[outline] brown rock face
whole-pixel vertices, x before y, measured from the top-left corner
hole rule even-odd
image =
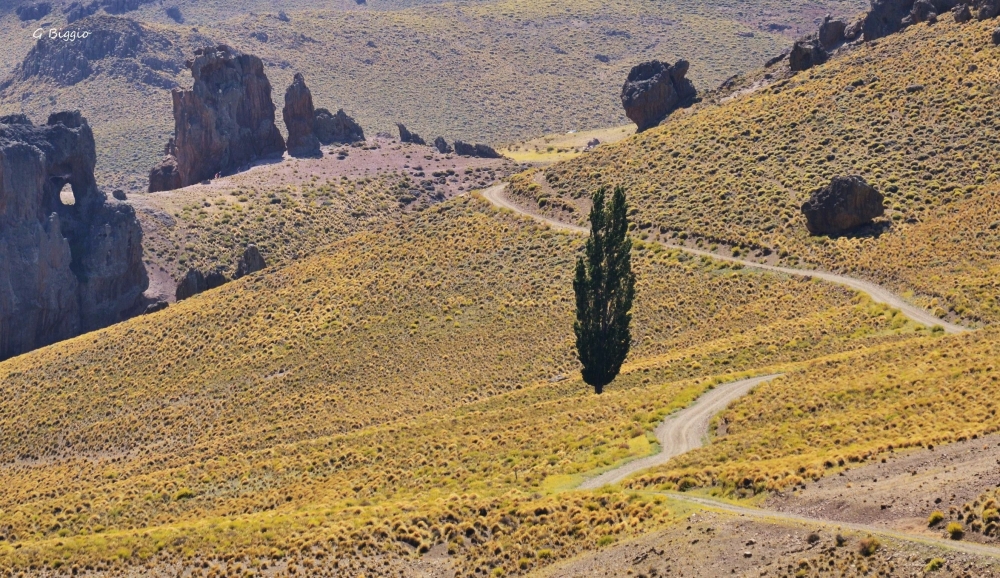
[[[320,142],[314,132],[314,123],[315,111],[311,93],[305,82],[302,73],[296,73],[293,82],[286,91],[283,112],[283,117],[288,133],[287,148],[290,155],[297,157],[321,157]]]
[[[399,138],[401,143],[410,143],[420,145],[426,145],[426,141],[416,133],[409,131],[406,126],[401,123],[397,123],[397,127],[399,131]]]
[[[175,125],[174,152],[151,173],[150,192],[165,190],[159,186],[179,184],[181,188],[212,178],[218,173],[229,174],[258,159],[282,155],[286,144],[275,124],[275,108],[271,98],[271,86],[264,72],[261,60],[257,56],[243,54],[224,45],[213,48],[198,49],[189,65],[195,82],[192,90],[174,90],[172,94]],[[168,172],[161,169],[175,162],[179,178],[161,176]]]
[[[234,278],[237,279],[261,270],[265,269],[266,265],[265,261],[256,245],[251,244],[245,250],[238,263]]]
[[[0,117],[0,360],[86,332],[103,327],[140,312],[142,295],[149,284],[142,258],[142,232],[131,206],[109,201],[96,185],[93,172],[97,159],[91,129],[78,111],[52,114],[45,126],[36,126],[23,115]],[[73,192],[74,203],[63,204],[59,195],[67,184]]]
[[[688,61],[680,60],[673,66],[655,60],[640,64],[632,68],[622,89],[621,100],[626,112],[626,116],[636,124],[638,133],[656,126],[677,108],[690,105],[696,95],[696,91],[692,83],[685,76],[689,67]]]
[[[875,218],[884,215],[883,196],[859,176],[834,177],[831,184],[817,190],[801,208],[807,222],[807,228],[812,235],[826,235],[842,233],[866,224]]]
[[[336,143],[351,143],[365,141],[365,137],[362,127],[352,118],[345,113],[343,109],[338,110],[336,114],[332,114],[325,108],[315,109],[313,129],[318,139],[324,146]]]
[[[828,14],[824,19],[819,30],[819,41],[821,46],[826,50],[831,50],[844,42],[847,23],[842,20],[835,20]]]
[[[817,38],[807,38],[796,41],[789,56],[790,69],[793,71],[804,71],[827,61],[828,56]]]

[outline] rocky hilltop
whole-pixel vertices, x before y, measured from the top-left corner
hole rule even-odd
[[[0,117],[0,280],[0,360],[116,322],[136,312],[149,281],[142,260],[142,232],[131,206],[108,200],[95,183],[96,150],[92,131],[79,111],[52,114],[44,126],[36,126],[24,115]],[[60,195],[67,184],[72,191],[72,202],[63,202]]]
[[[192,90],[172,90],[175,136],[166,147],[166,158],[150,172],[149,191],[155,192],[185,187],[213,177],[220,173],[230,173],[258,159],[281,155],[285,150],[285,142],[275,123],[275,107],[271,98],[272,89],[259,57],[243,53],[224,45],[196,50],[194,59],[186,63],[194,79]]]
[[[173,77],[182,70],[183,62],[182,52],[168,35],[129,19],[103,15],[97,15],[75,24],[63,32],[86,34],[71,41],[50,38],[45,36],[39,40],[9,77],[0,84],[0,90],[5,90],[13,85],[36,79],[49,81],[59,87],[72,86],[101,73],[158,88],[175,88],[177,84]]]

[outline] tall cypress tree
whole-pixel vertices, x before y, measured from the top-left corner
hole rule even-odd
[[[628,207],[623,187],[615,187],[610,206],[605,205],[606,189],[601,188],[593,196],[593,205],[590,215],[591,231],[587,242],[585,257],[578,258],[574,283],[576,298],[576,320],[574,328],[579,359],[583,366],[582,374],[584,381],[594,387],[597,394],[617,376],[630,348],[631,338],[630,328],[631,312],[635,291],[635,277],[631,270],[631,241],[628,237]]]

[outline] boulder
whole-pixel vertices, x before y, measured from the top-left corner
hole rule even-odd
[[[440,136],[435,139],[434,143],[434,147],[442,154],[446,154],[454,152],[453,147],[442,137]]]
[[[992,32],[991,38],[993,45],[1000,45],[1000,28],[995,28]]]
[[[938,13],[937,9],[933,3],[929,0],[916,0],[913,4],[909,15],[904,19],[903,24],[908,25],[927,22],[936,22]]]
[[[399,131],[399,139],[401,143],[410,143],[420,145],[426,145],[426,141],[417,134],[409,131],[406,126],[400,123],[396,123]]]
[[[955,7],[952,11],[954,17],[955,23],[963,23],[971,21],[973,16],[972,15],[969,5],[965,4],[961,4]]]
[[[1000,0],[978,0],[978,8],[976,16],[978,20],[985,20],[995,18],[1000,14]]]
[[[176,300],[181,301],[208,290],[208,285],[203,273],[197,269],[192,268],[178,284],[175,293]]]
[[[844,35],[844,40],[847,42],[853,42],[862,37],[864,22],[864,18],[859,18],[845,28]]]
[[[255,272],[260,271],[266,268],[265,261],[256,245],[250,244],[245,250],[239,261],[234,275],[234,279],[238,279]]]
[[[143,313],[145,315],[151,314],[168,309],[169,303],[165,301],[157,301],[148,305],[147,305]]]
[[[869,223],[872,219],[884,215],[883,196],[859,176],[834,177],[830,184],[815,191],[801,208],[807,222],[807,227],[811,235],[832,235],[839,234]]]
[[[18,6],[16,10],[16,14],[21,21],[34,21],[46,17],[52,10],[52,5],[48,2],[37,2],[39,3],[27,4]]]
[[[92,131],[79,111],[52,114],[45,125],[36,126],[23,114],[0,117],[0,360],[86,332],[113,324],[139,312],[149,280],[142,259],[142,230],[131,206],[123,203],[109,203],[95,180],[96,148]],[[65,206],[59,197],[64,187],[71,187],[75,203]]]
[[[175,89],[172,93],[175,128],[172,160],[163,161],[168,165],[175,161],[178,178],[165,179],[154,186],[151,173],[150,192],[158,192],[163,183],[176,189],[211,179],[218,173],[228,174],[258,159],[282,155],[285,149],[285,142],[275,123],[275,107],[271,98],[271,85],[264,72],[263,63],[258,57],[242,53],[225,45],[195,50],[195,59],[187,62],[195,82],[191,90]],[[159,180],[161,171],[155,175]]]
[[[489,146],[484,144],[476,144],[474,147],[475,152],[475,156],[481,158],[490,158],[492,159],[501,158],[501,156],[496,150]]]
[[[822,48],[828,51],[834,49],[845,41],[845,34],[847,27],[847,23],[842,20],[834,20],[831,15],[826,15],[819,29],[819,42]]]
[[[315,110],[314,119],[314,131],[321,144],[326,145],[337,143],[351,143],[365,141],[365,136],[361,126],[345,113],[342,108],[333,116],[326,108],[320,108]]]
[[[297,157],[321,157],[320,142],[314,132],[315,111],[310,90],[306,85],[302,73],[295,73],[293,83],[286,89],[283,112],[283,118],[288,132],[287,149],[290,155]]]
[[[887,36],[897,32],[904,27],[903,20],[909,16],[915,0],[871,0],[871,9],[866,16],[863,27],[863,37],[866,42]]]
[[[621,99],[627,117],[637,125],[637,131],[642,132],[658,125],[677,108],[690,105],[696,96],[696,91],[691,81],[685,78],[689,65],[687,61],[681,60],[672,66],[655,60],[640,64],[632,68],[622,89]]]
[[[828,56],[817,37],[801,39],[795,42],[789,56],[789,63],[791,71],[804,71],[827,61]]]
[[[127,196],[124,190],[117,189],[112,192],[113,198],[119,201],[123,202],[128,200]]]

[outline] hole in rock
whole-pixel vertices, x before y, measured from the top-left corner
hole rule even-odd
[[[76,200],[71,185],[68,183],[63,186],[59,196],[61,204],[65,206],[72,206],[76,204]]]

